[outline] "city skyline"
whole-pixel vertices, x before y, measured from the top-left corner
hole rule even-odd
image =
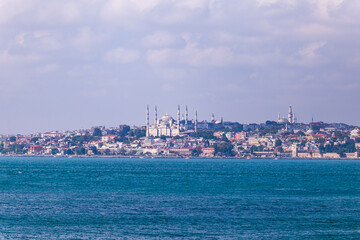
[[[289,104],[293,106],[299,122],[307,123],[312,121],[339,122],[360,126],[360,107],[357,103],[360,90],[359,74],[360,44],[357,40],[360,36],[360,3],[356,1],[334,0],[313,1],[287,0],[225,1],[209,0],[185,1],[153,0],[149,1],[127,0],[86,1],[4,0],[0,5],[0,101],[1,112],[0,134],[16,134],[86,128],[99,125],[114,126],[121,124],[144,125],[144,108],[147,104],[161,106],[161,116],[167,112],[176,117],[176,105],[189,106],[189,116],[193,116],[197,109],[200,119],[209,119],[213,113],[227,121],[246,123],[276,120],[278,111],[285,117]]]

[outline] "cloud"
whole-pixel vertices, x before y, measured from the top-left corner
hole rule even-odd
[[[105,59],[110,62],[126,63],[130,63],[134,62],[138,60],[140,56],[140,52],[136,50],[126,49],[122,48],[118,48],[108,51],[105,55]]]
[[[89,50],[93,51],[93,46],[103,44],[103,42],[107,39],[107,35],[96,32],[89,26],[85,26],[78,29],[76,29],[76,33],[74,37],[70,37],[69,41],[71,45],[75,46],[77,50],[85,51],[89,51]]]
[[[143,45],[147,46],[148,47],[167,47],[172,45],[176,43],[177,40],[175,36],[167,32],[161,31],[156,31],[156,32],[152,34],[145,37],[142,41]]]
[[[62,48],[62,46],[52,32],[46,31],[34,31],[32,32],[26,32],[20,33],[15,37],[14,42],[15,46],[20,47],[31,49],[34,51],[51,51],[58,50]]]
[[[121,102],[115,92],[128,93],[135,89],[140,97],[136,100],[140,104],[155,95],[159,99],[169,99],[166,104],[172,104],[183,99],[191,99],[197,103],[204,101],[198,96],[211,96],[211,106],[241,119],[247,117],[224,108],[229,101],[240,104],[250,98],[266,104],[275,94],[285,102],[292,102],[295,95],[299,99],[307,99],[317,102],[315,98],[305,96],[304,86],[314,86],[309,90],[318,92],[319,99],[325,99],[346,80],[346,86],[355,86],[358,81],[360,56],[359,49],[360,1],[328,0],[183,0],[66,0],[59,1],[37,0],[0,0],[0,73],[3,79],[2,92],[17,92],[18,96],[28,96],[18,99],[25,102],[30,97],[37,98],[42,90],[50,89],[60,97],[49,103],[59,107],[59,113],[67,111],[57,103],[67,101],[74,103],[97,96],[96,104],[104,105],[104,101]],[[260,115],[271,109],[257,103],[244,111],[260,110],[254,116],[261,120],[267,116]],[[344,89],[344,96],[355,99],[357,95]],[[137,107],[132,105],[127,116],[136,115]],[[205,111],[210,105],[205,102],[200,111]],[[162,89],[175,90],[167,95]],[[71,92],[63,97],[60,90]],[[310,68],[312,79],[306,80]],[[131,84],[119,86],[120,82],[131,82]],[[326,87],[327,94],[318,91]],[[135,117],[133,123],[143,123]],[[329,75],[335,80],[329,84]],[[84,121],[92,118],[84,115]],[[4,101],[12,102],[3,95]],[[64,119],[60,114],[53,117]],[[0,130],[4,123],[0,119]],[[81,98],[76,98],[82,90]],[[108,84],[103,83],[108,78]]]
[[[169,48],[149,50],[147,53],[147,61],[152,65],[158,65],[179,64],[187,66],[197,67],[212,66],[218,67],[223,66],[230,65],[234,63],[234,56],[230,49],[226,47],[199,48],[195,43],[188,43],[184,48],[180,49],[171,49]]]
[[[341,6],[343,4],[344,0],[310,0],[310,4],[311,2],[316,8],[315,13],[317,17],[324,19],[329,19],[329,14],[333,11],[338,10]]]
[[[319,54],[317,53],[319,50],[320,49],[326,45],[326,41],[321,41],[319,42],[314,42],[307,45],[299,51],[300,56],[301,56],[308,59],[313,59],[319,56]]]
[[[43,59],[43,56],[36,54],[12,54],[7,51],[2,51],[4,52],[0,52],[0,66],[11,66],[20,67],[24,65],[29,65],[37,63],[39,60]]]

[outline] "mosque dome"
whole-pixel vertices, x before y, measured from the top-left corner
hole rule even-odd
[[[159,119],[159,125],[167,125],[171,126],[174,121],[174,120],[170,115],[169,116],[167,112],[166,115],[165,115]]]
[[[312,135],[313,134],[313,130],[311,129],[310,129],[306,131],[306,135]]]
[[[278,123],[281,124],[288,123],[288,119],[284,118],[282,118],[278,120]]]
[[[351,136],[358,136],[360,131],[358,130],[360,129],[355,129],[350,132]]]

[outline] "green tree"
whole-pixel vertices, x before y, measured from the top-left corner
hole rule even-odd
[[[222,142],[220,143],[215,145],[215,153],[216,153],[222,156],[233,156],[236,154],[233,151],[233,147],[231,143],[229,142]]]
[[[100,128],[94,128],[93,135],[94,136],[102,136],[102,132]]]
[[[40,138],[38,137],[35,137],[31,138],[30,142],[34,142],[33,143],[37,142]]]
[[[57,148],[52,148],[51,150],[51,154],[54,155],[58,154],[59,153],[59,149]]]
[[[202,152],[202,148],[199,146],[198,146],[192,150],[192,156],[194,156],[198,157]]]
[[[85,155],[86,153],[86,152],[85,148],[78,148],[80,149],[76,149],[75,153],[76,151],[76,155]]]
[[[65,155],[73,155],[74,153],[70,148],[64,151]]]
[[[98,150],[97,150],[96,146],[91,146],[90,149],[96,156],[98,154]]]

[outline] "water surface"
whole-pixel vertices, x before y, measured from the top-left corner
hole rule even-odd
[[[0,239],[140,239],[165,239],[169,238],[212,239],[360,239],[360,161],[328,160],[250,160],[216,159],[148,159],[70,158],[4,158],[0,159]]]

